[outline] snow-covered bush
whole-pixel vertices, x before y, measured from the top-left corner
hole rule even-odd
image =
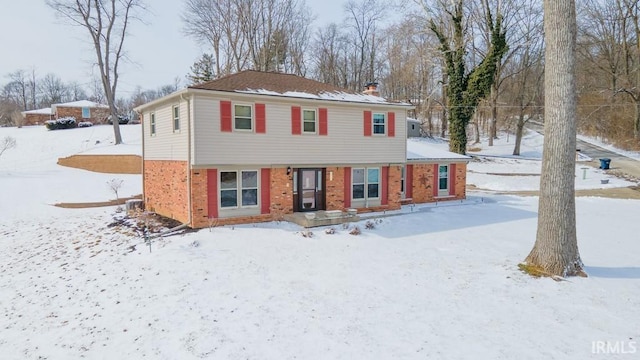
[[[45,121],[45,125],[49,131],[50,130],[67,129],[78,127],[75,117],[64,117],[55,120],[51,120]]]
[[[79,122],[78,125],[79,128],[89,127],[93,126],[93,123],[92,122],[88,122],[84,121],[85,122]]]
[[[356,236],[361,234],[361,231],[359,227],[357,226],[353,227],[349,232],[349,234]]]

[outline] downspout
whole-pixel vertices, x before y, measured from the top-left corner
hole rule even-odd
[[[143,204],[146,204],[145,177],[145,137],[146,131],[145,133],[144,118],[144,113],[138,113],[141,118],[141,131],[143,132],[142,137],[142,166],[141,166],[143,186],[142,189],[142,198]]]
[[[187,101],[187,134],[188,140],[187,144],[188,148],[187,169],[187,190],[188,194],[187,198],[188,202],[188,225],[193,228],[192,196],[192,150],[191,145],[192,141],[191,124],[191,97],[185,97],[184,92],[180,96],[182,100]]]

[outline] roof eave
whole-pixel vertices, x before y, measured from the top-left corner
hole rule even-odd
[[[189,92],[207,94],[215,93],[226,94],[230,94],[253,97],[277,98],[281,98],[302,100],[317,101],[335,103],[344,103],[377,106],[390,106],[410,110],[415,109],[415,105],[403,103],[383,102],[352,101],[336,99],[327,99],[308,97],[299,97],[280,94],[272,94],[258,93],[246,91],[237,91],[205,89],[195,88],[186,88],[191,91]]]
[[[185,88],[151,101],[133,108],[134,112],[140,113],[144,111],[145,109],[156,106],[160,104],[168,101],[176,97],[179,97],[185,94],[193,92],[196,89],[189,88]]]

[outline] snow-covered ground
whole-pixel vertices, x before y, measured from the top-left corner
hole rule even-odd
[[[114,174],[94,174],[55,165],[55,158],[109,142],[110,127],[49,132],[39,129],[0,129],[0,139],[9,133],[18,139],[18,147],[0,156],[0,352],[2,359],[201,359],[603,359],[607,358],[634,359],[640,355],[640,245],[639,201],[598,198],[577,198],[578,243],[590,277],[558,282],[548,279],[534,279],[517,271],[517,264],[525,258],[535,239],[537,198],[471,193],[467,201],[404,207],[400,215],[334,228],[335,234],[325,234],[326,228],[312,229],[313,237],[305,237],[299,227],[285,222],[214,228],[153,241],[150,252],[141,239],[109,227],[115,208],[61,209],[49,205],[59,186],[70,186],[76,192],[60,193],[61,202],[111,196],[105,184]],[[534,163],[518,162],[514,172],[505,164],[485,162],[472,171],[536,173]],[[531,175],[502,176],[495,187],[514,188]],[[125,143],[139,134],[139,126],[125,127]],[[363,231],[359,236],[348,234],[355,225]],[[32,211],[12,211],[22,203]],[[140,193],[140,181],[130,192]],[[49,187],[48,191],[34,191],[37,186]],[[94,186],[76,186],[87,181]]]
[[[467,182],[481,189],[500,191],[516,191],[539,190],[541,166],[543,136],[536,132],[528,132],[523,138],[521,145],[521,156],[512,156],[515,138],[504,133],[494,142],[494,146],[490,147],[485,143],[473,145],[476,150],[468,154],[480,156],[475,160],[469,163]],[[636,184],[611,175],[605,171],[587,165],[582,161],[577,161],[575,172],[575,188],[580,190],[587,189],[601,189],[632,186]],[[629,156],[640,159],[640,154],[636,153],[626,152]],[[601,184],[604,179],[607,184]],[[596,140],[590,139],[594,144]]]

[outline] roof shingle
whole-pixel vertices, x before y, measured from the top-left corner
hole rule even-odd
[[[255,90],[264,90],[282,94],[289,92],[297,92],[318,95],[322,93],[336,93],[361,94],[338,87],[302,77],[296,75],[272,72],[266,72],[251,70],[246,70],[214,80],[192,86],[189,88],[232,92],[243,92]]]

